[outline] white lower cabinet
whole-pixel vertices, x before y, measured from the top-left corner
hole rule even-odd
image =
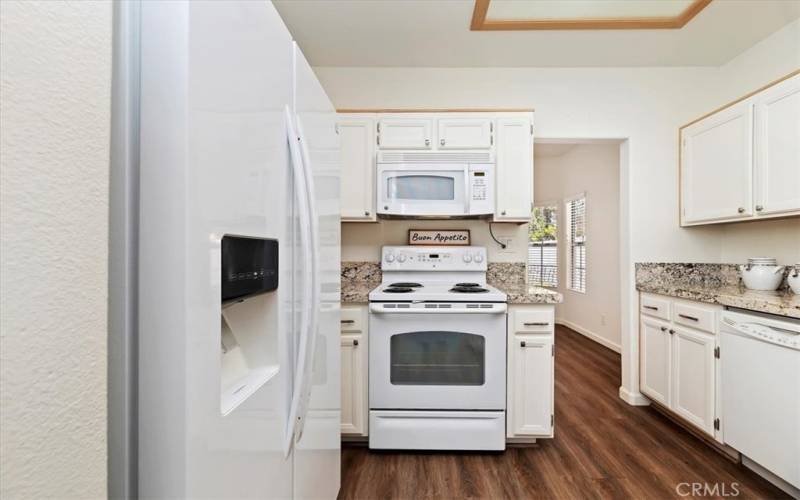
[[[673,411],[708,434],[714,435],[715,403],[714,397],[715,391],[715,360],[714,356],[715,340],[714,336],[685,328],[674,326],[672,340],[672,358],[673,386],[671,406]]]
[[[657,296],[657,300],[669,302],[668,309],[673,312],[670,321],[654,317],[655,312],[642,308],[640,319],[640,391],[649,398],[709,435],[721,439],[715,422],[719,417],[718,411],[716,383],[716,368],[717,327],[715,321],[705,321],[708,314],[715,318],[720,307]],[[693,320],[697,322],[698,328],[685,327],[682,323]],[[642,303],[652,302],[654,296],[642,294]]]
[[[671,352],[670,343],[669,324],[659,320],[643,317],[641,321],[640,332],[640,350],[641,354],[640,365],[640,380],[641,392],[646,394],[652,399],[666,406],[670,405],[670,396],[671,366],[670,358]]]
[[[554,424],[554,337],[553,306],[513,306],[510,310],[508,340],[507,415],[507,438],[547,438],[553,436]],[[536,318],[537,333],[517,329],[516,325],[533,324],[525,318]]]
[[[359,437],[368,436],[368,401],[367,397],[368,377],[368,361],[367,306],[363,305],[342,306],[341,345],[341,372],[342,376],[341,391],[341,435]]]

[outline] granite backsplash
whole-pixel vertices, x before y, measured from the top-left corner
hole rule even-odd
[[[689,288],[693,289],[706,288],[711,289],[736,286],[740,286],[740,273],[736,264],[682,263],[635,263],[635,283],[647,283],[655,285],[667,285],[673,288]],[[788,289],[787,277],[793,266],[787,266],[784,275],[784,280],[779,290]]]
[[[520,285],[525,283],[525,272],[526,268],[524,262],[506,263],[508,262],[499,262],[497,263],[488,263],[487,280],[490,283]],[[341,263],[341,277],[342,281],[376,282],[380,282],[382,278],[382,273],[379,262],[363,261],[348,261]]]

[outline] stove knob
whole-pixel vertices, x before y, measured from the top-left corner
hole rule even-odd
[[[463,261],[466,263],[470,263],[472,260],[472,256],[469,254],[464,254],[463,257]]]
[[[402,263],[406,261],[406,257],[404,254],[400,254],[399,256],[398,254],[397,261],[400,263]]]
[[[484,259],[482,254],[478,253],[476,253],[474,257],[474,261],[477,263],[481,263]]]
[[[394,254],[390,253],[385,256],[385,260],[390,263],[394,261],[395,259],[395,258]]]

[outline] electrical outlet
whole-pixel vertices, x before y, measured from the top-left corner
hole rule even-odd
[[[600,321],[601,319],[601,324],[602,326],[606,326],[607,322],[606,314],[601,314]]]
[[[498,240],[503,243],[506,247],[506,248],[501,250],[505,253],[509,253],[512,251],[511,249],[513,241],[513,238],[509,237],[498,237]]]

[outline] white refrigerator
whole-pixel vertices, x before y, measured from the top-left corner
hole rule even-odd
[[[340,255],[339,184],[340,156],[334,109],[271,1],[140,2],[140,116],[138,358],[138,495],[144,498],[336,498],[340,483],[340,410],[339,277]],[[276,242],[276,288],[240,300],[221,302],[223,238],[227,235]]]

